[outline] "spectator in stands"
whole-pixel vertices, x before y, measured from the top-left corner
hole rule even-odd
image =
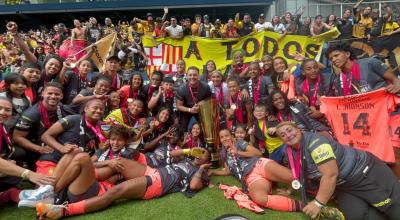
[[[373,25],[373,21],[371,17],[371,10],[372,10],[370,6],[365,7],[362,11],[358,9],[359,5],[365,0],[360,0],[354,5],[353,10],[353,12],[355,17],[353,29],[353,36],[359,38],[363,38],[367,37]]]
[[[258,21],[259,22],[255,24],[255,28],[257,32],[259,32],[267,30],[268,26],[270,25],[268,21],[267,23],[265,20],[265,18],[264,14],[260,14]]]
[[[282,34],[286,34],[287,32],[287,31],[284,24],[281,23],[280,20],[279,16],[275,15],[272,19],[272,22],[269,24],[268,29],[277,33]]]
[[[298,27],[298,34],[300,35],[307,36],[311,36],[311,34],[310,29],[311,31],[311,25],[312,21],[311,17],[306,17],[304,20],[304,21],[302,24],[299,20]]]
[[[317,15],[315,18],[314,22],[311,25],[310,31],[311,35],[312,36],[316,36],[323,33],[324,32],[328,29],[331,29],[331,27],[322,21],[322,15]]]
[[[105,24],[102,28],[102,37],[104,37],[110,34],[115,31],[115,27],[113,23],[112,24],[112,20],[108,17],[106,18],[105,19]]]
[[[224,37],[227,38],[236,38],[240,37],[238,33],[238,31],[235,25],[235,23],[233,19],[231,18],[230,17],[228,21],[226,25],[225,23],[225,27],[224,30],[225,28]]]
[[[96,18],[92,17],[89,20],[88,33],[87,35],[88,39],[87,39],[89,44],[93,43],[100,39],[101,33],[101,31],[97,24],[97,22]]]
[[[214,23],[214,27],[211,30],[211,38],[223,38],[224,34],[224,30],[220,19],[216,19]]]
[[[169,23],[164,23],[164,25],[162,29],[162,32],[165,28],[165,30],[168,34],[169,37],[177,39],[181,39],[183,36],[183,31],[182,26],[178,25],[177,22],[177,18],[173,16],[172,16],[170,20],[171,21],[171,25],[167,26]]]
[[[191,32],[193,36],[199,36],[199,30],[202,20],[202,19],[201,15],[197,14],[196,16],[195,14],[195,24],[194,22],[191,26]]]
[[[341,34],[339,38],[342,39],[348,39],[352,37],[353,29],[353,22],[351,19],[351,15],[352,13],[350,9],[346,9],[343,13],[342,18],[339,18],[338,21],[338,28]]]
[[[215,27],[210,23],[209,18],[209,16],[208,15],[204,15],[203,18],[203,23],[201,23],[199,30],[199,35],[200,37],[211,38],[211,29]]]
[[[240,15],[238,12],[235,16],[235,24],[238,29],[238,32],[240,36],[244,36],[256,32],[254,24],[251,20],[251,18],[250,14],[246,13],[244,14],[243,19],[244,20],[240,21]]]

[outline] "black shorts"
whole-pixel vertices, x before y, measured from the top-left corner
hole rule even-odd
[[[76,202],[77,202],[94,197],[98,195],[101,187],[99,182],[96,181],[90,186],[86,192],[79,195],[76,195],[72,194],[68,189],[68,192],[67,193],[69,202],[73,203]]]

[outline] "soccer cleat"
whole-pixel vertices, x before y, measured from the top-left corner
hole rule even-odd
[[[18,202],[18,207],[29,207],[33,208],[35,207],[37,203],[42,202],[53,204],[54,200],[54,195],[53,186],[49,185],[43,185],[45,186],[41,186],[33,192],[31,192],[30,196],[26,198],[20,200],[19,204]],[[24,196],[29,194],[29,192],[22,192],[21,191],[20,196]]]
[[[63,217],[63,213],[65,212],[66,206],[64,205],[55,205],[39,202],[36,206],[36,213],[39,220],[48,219],[59,219]]]
[[[321,208],[321,217],[322,217],[333,220],[345,220],[345,218],[342,212],[337,208],[326,206],[325,206]]]

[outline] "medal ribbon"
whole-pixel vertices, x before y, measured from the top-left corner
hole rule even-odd
[[[286,149],[292,174],[293,174],[293,178],[296,180],[299,180],[300,178],[300,171],[301,163],[300,165],[301,158],[301,154],[300,149],[298,152],[297,150],[296,160],[295,162],[293,157],[292,150],[292,149],[289,145]]]

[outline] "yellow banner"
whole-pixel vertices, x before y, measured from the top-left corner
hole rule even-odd
[[[117,35],[116,32],[114,32],[97,41],[88,47],[88,51],[92,52],[91,58],[99,70],[103,70],[105,62],[107,58],[114,49],[115,47],[116,39]]]
[[[150,73],[154,70],[161,70],[167,73],[171,72],[175,70],[175,64],[178,59],[183,59],[186,63],[186,67],[195,66],[201,69],[201,74],[207,61],[212,60],[216,63],[217,69],[223,72],[226,70],[227,66],[232,64],[233,60],[233,54],[237,51],[241,51],[244,56],[244,63],[251,62],[258,58],[258,59],[267,54],[273,57],[280,56],[284,58],[290,63],[294,61],[294,57],[296,53],[300,53],[310,58],[319,58],[322,48],[324,42],[337,38],[340,33],[336,28],[321,35],[314,37],[309,37],[297,35],[287,35],[280,39],[281,35],[274,32],[266,31],[236,39],[211,39],[189,36],[180,39],[160,38],[155,39],[144,35],[142,39],[146,54],[149,58],[148,69]]]

